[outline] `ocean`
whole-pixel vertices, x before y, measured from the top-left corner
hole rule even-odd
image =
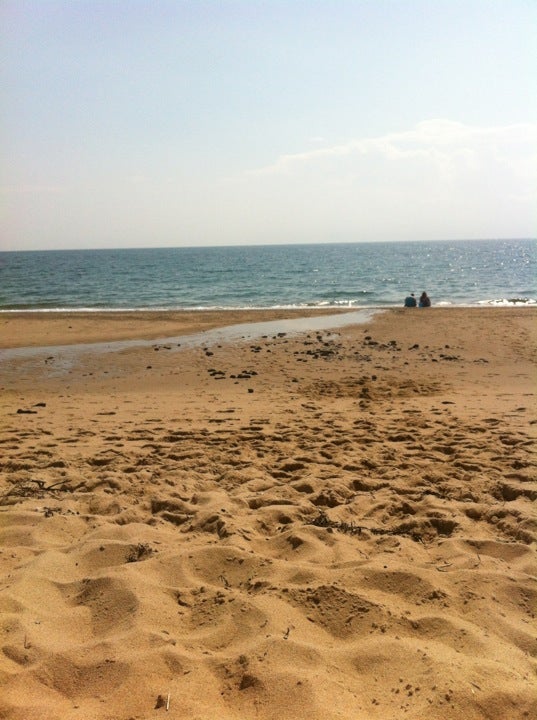
[[[0,312],[23,310],[52,311],[174,309],[183,310],[325,307],[369,308],[399,306],[410,291],[419,294],[425,289],[435,306],[516,305],[535,305],[537,301],[537,240],[482,240],[477,241],[453,241],[211,247],[7,252],[0,252]]]

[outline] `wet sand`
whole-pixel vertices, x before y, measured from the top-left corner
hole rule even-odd
[[[179,337],[234,324],[291,316],[285,312],[226,313],[11,315],[0,318],[0,348],[56,346],[55,351],[13,356],[0,350],[0,517],[1,717],[13,720],[187,718],[264,719],[527,718],[535,716],[537,574],[535,510],[535,473],[537,314],[533,308],[440,309],[383,311],[361,324],[241,338],[208,335],[195,344],[182,344]],[[80,352],[77,343],[148,340],[149,344]]]

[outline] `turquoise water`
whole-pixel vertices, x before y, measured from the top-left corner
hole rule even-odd
[[[533,240],[335,244],[272,246],[13,252],[0,252],[0,311],[32,309],[55,311],[62,309],[81,310],[250,308],[321,307],[382,307],[400,305],[408,292],[428,292],[434,305],[533,304],[537,303],[537,242]]]

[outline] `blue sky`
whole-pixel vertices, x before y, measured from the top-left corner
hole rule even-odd
[[[517,237],[537,236],[537,4],[534,0],[74,0],[4,0],[0,6],[3,98],[0,182],[2,225],[1,249],[130,247]]]

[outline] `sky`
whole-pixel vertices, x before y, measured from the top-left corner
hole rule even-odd
[[[184,246],[537,237],[537,1],[529,0],[1,0],[0,9],[3,102],[1,113],[0,201],[2,250]]]

